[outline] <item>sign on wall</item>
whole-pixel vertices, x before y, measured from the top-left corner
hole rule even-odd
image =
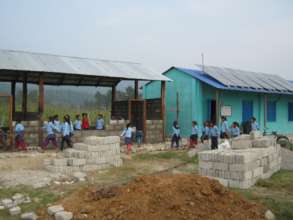
[[[232,115],[232,107],[230,106],[222,106],[221,109],[221,116],[223,116],[228,117]]]

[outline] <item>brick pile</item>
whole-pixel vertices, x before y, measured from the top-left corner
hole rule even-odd
[[[122,161],[120,157],[120,138],[117,136],[101,137],[92,136],[84,138],[84,143],[78,143],[74,144],[73,148],[69,148],[65,150],[62,155],[58,155],[57,158],[45,161],[46,169],[52,172],[65,173],[63,174],[71,175],[75,172],[84,171],[84,172],[89,171],[102,169],[107,168],[113,166],[118,167],[122,165]]]
[[[240,137],[236,140],[232,140],[232,150],[216,150],[199,152],[199,171],[200,175],[207,176],[219,180],[219,182],[228,187],[245,189],[252,186],[260,179],[265,179],[271,177],[276,171],[280,170],[281,162],[280,146],[276,144],[275,140],[271,137],[268,136],[264,137],[256,135],[253,135]]]
[[[148,143],[156,143],[161,142],[163,141],[162,136],[162,132],[163,124],[162,120],[147,120],[146,123],[146,138]]]

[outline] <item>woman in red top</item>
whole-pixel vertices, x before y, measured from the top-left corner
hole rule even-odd
[[[82,113],[82,129],[86,129],[85,130],[89,129],[89,121],[87,113]]]

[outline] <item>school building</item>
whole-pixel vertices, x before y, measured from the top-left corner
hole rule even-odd
[[[293,83],[275,75],[252,72],[228,68],[224,68],[209,66],[205,66],[202,68],[192,69],[172,67],[162,74],[173,80],[166,83],[166,100],[165,121],[166,135],[170,135],[173,121],[178,119],[181,129],[181,135],[185,137],[190,136],[191,124],[192,119],[197,121],[201,128],[204,121],[212,121],[220,124],[220,116],[226,116],[228,121],[229,125],[234,121],[242,123],[248,120],[253,116],[256,118],[261,130],[265,130],[269,133],[276,131],[283,134],[293,134]],[[143,89],[144,99],[150,99],[160,97],[161,92],[160,82],[152,81],[145,85]]]

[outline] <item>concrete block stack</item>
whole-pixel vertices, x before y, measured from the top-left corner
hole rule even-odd
[[[148,143],[157,143],[162,142],[162,132],[163,124],[162,120],[147,120],[146,123],[146,138]]]
[[[200,175],[206,176],[217,179],[222,184],[229,187],[246,189],[252,186],[260,179],[265,179],[271,177],[272,174],[280,170],[281,162],[280,146],[276,144],[275,140],[271,137],[264,137],[255,135],[257,136],[250,136],[250,143],[247,141],[249,140],[247,136],[240,138],[235,143],[242,146],[237,146],[230,150],[216,150],[199,152],[199,171]],[[244,150],[244,143],[248,142],[248,146]],[[252,137],[256,139],[251,139]],[[232,145],[233,147],[233,140]],[[239,149],[241,150],[234,150]]]
[[[60,156],[49,161],[50,162],[46,161],[46,166],[47,170],[54,172],[58,172],[66,174],[71,175],[76,172],[83,171],[89,171],[107,168],[111,166],[117,167],[122,165],[122,161],[120,157],[120,137],[116,136],[101,137],[91,136],[89,137],[85,137],[83,143],[76,143],[73,148],[66,149],[63,153],[61,157]]]

